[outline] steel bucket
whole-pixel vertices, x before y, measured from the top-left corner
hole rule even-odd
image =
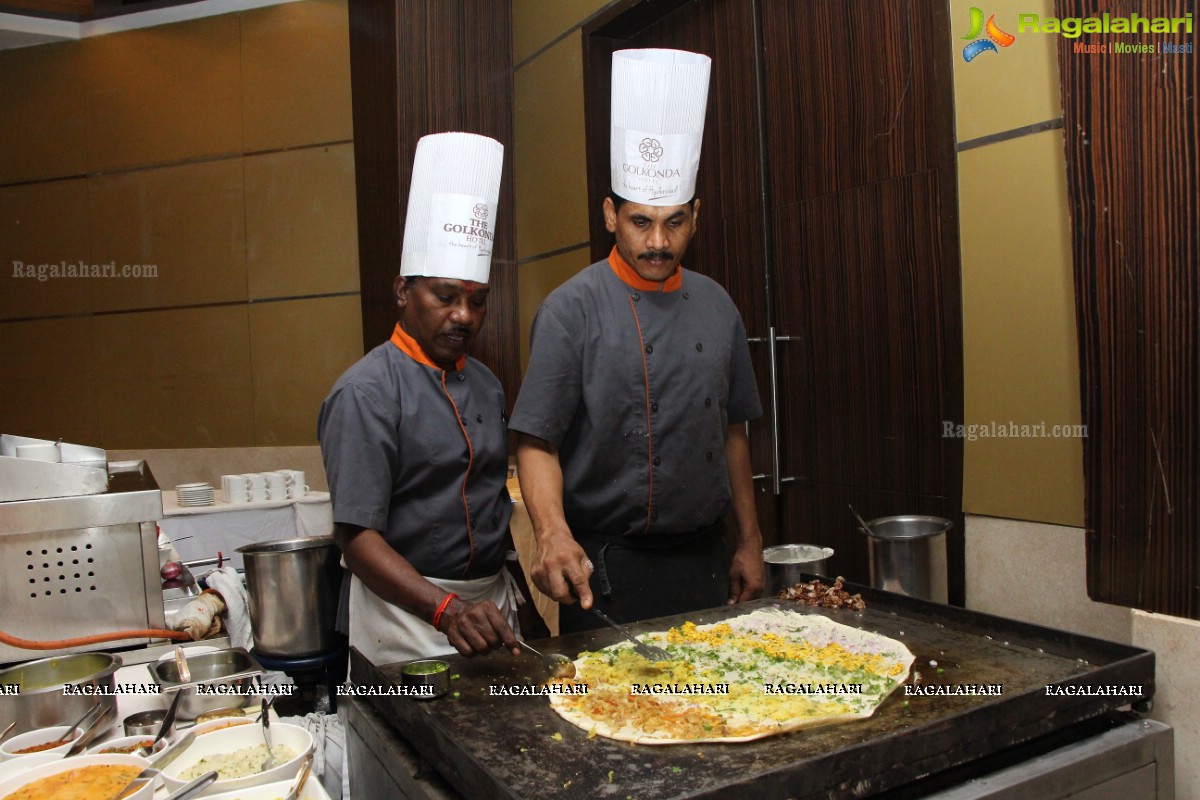
[[[338,551],[331,535],[256,543],[236,548],[243,555],[249,598],[249,607],[255,651],[270,656],[294,658],[330,651],[338,645],[334,630],[339,594],[337,582]]]
[[[804,580],[803,573],[826,576],[826,562],[835,553],[832,548],[803,544],[786,544],[763,549],[763,557],[767,574],[767,589],[770,594],[774,594],[784,588],[792,586]]]
[[[880,518],[867,522],[871,529],[868,533],[871,585],[875,588],[941,603],[948,603],[946,540],[945,534],[954,524],[949,520],[932,516],[906,515]]]

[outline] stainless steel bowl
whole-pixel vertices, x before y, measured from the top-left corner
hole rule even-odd
[[[163,660],[151,665],[151,674],[163,693],[168,694],[178,691],[183,693],[176,713],[179,720],[191,720],[203,713],[222,708],[243,707],[253,701],[253,680],[263,672],[261,665],[243,648],[232,648],[188,657],[187,664],[191,674],[191,681],[182,682],[174,659]]]
[[[126,736],[156,736],[167,713],[166,709],[153,709],[135,713],[128,716],[123,720],[123,729]],[[168,737],[175,733],[175,727],[173,723],[167,732]]]
[[[773,594],[784,588],[791,586],[802,581],[804,574],[827,576],[827,560],[835,554],[832,548],[803,544],[785,544],[764,549],[763,556],[766,567],[769,593]]]
[[[98,702],[115,710],[117,697],[112,693],[115,672],[123,665],[119,655],[97,652],[50,657],[22,663],[0,671],[0,686],[13,685],[18,687],[18,694],[0,694],[0,720],[17,720],[13,733],[20,733],[44,727],[72,724]],[[67,694],[66,686],[81,687],[103,687],[107,694]]]

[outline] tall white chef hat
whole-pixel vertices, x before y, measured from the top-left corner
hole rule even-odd
[[[616,51],[613,55],[611,82],[611,118],[610,163],[612,191],[620,197],[638,203],[659,206],[681,205],[694,197],[706,108],[711,59],[703,55],[682,50],[640,49]]]
[[[430,276],[487,283],[489,277],[503,158],[503,145],[490,138],[472,133],[452,132],[424,136],[418,142],[414,159],[401,260],[401,276]]]

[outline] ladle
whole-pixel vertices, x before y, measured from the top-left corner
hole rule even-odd
[[[859,523],[865,533],[872,536],[872,529],[862,517],[854,508],[852,505],[848,504],[849,509]]]
[[[557,653],[551,653],[543,654],[523,641],[518,639],[518,644],[536,655],[540,658],[552,677],[563,678],[573,678],[576,672],[574,663],[564,655]]]

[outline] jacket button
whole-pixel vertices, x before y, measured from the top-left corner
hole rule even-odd
[[[652,345],[646,345],[645,348],[645,352],[648,354],[652,354],[653,350],[653,349]]]
[[[683,299],[689,299],[689,293],[685,290],[682,294]]]
[[[483,423],[483,418],[481,414],[477,415],[476,419],[477,423]]]
[[[657,402],[652,402],[650,407],[652,412],[657,412],[658,410],[658,406]]]
[[[711,398],[705,398],[704,403],[705,407],[711,407],[712,403],[712,402]]]
[[[700,352],[704,349],[701,343],[696,343],[695,347],[698,352]]]
[[[661,458],[657,456],[655,456],[652,460],[652,464],[655,466],[659,466],[661,463]]]
[[[459,373],[457,377],[460,382],[465,380],[465,374],[461,373]]]
[[[640,300],[640,294],[636,292],[631,295],[632,300],[636,302]]]
[[[710,450],[709,452],[706,452],[706,459],[709,463],[713,461],[713,454]]]

